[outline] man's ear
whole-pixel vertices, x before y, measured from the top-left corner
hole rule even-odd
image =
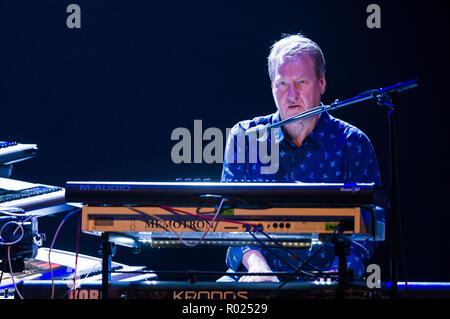
[[[325,74],[322,74],[322,75],[319,81],[321,88],[321,94],[325,94],[324,93],[326,89],[326,83]]]

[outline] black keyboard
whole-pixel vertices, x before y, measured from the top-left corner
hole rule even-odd
[[[352,207],[376,204],[379,190],[372,184],[334,184],[318,183],[314,184],[308,183],[230,183],[208,182],[99,182],[67,181],[66,186],[66,201],[71,202],[80,202],[86,204],[108,204],[112,205],[141,204],[148,206],[201,206],[216,203],[222,198],[228,198],[227,204],[237,207],[245,208],[252,207],[318,207],[341,206]]]
[[[63,190],[63,188],[59,187],[35,186],[37,187],[33,187],[16,191],[12,191],[8,190],[0,189],[0,203],[6,203],[29,198],[35,197],[41,195],[57,192]]]
[[[0,165],[7,165],[19,162],[33,157],[37,154],[38,148],[36,144],[23,144],[12,141],[0,141]]]
[[[9,147],[19,144],[16,142],[0,142],[0,149]]]
[[[61,187],[42,184],[38,184],[6,178],[0,178],[0,210],[8,208],[17,208],[26,211],[33,211],[33,214],[42,215],[52,214],[55,212],[68,210],[62,206],[66,206],[65,197],[65,189]]]

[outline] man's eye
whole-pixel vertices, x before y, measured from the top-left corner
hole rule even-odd
[[[299,80],[295,83],[302,85],[306,83],[306,81],[304,80]]]
[[[277,88],[280,90],[286,90],[288,88],[288,84],[285,82],[280,82],[277,84]]]

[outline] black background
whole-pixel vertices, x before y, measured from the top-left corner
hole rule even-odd
[[[275,111],[265,64],[270,45],[284,34],[302,32],[320,45],[327,59],[327,90],[323,98],[324,103],[352,97],[361,92],[416,78],[420,79],[420,86],[404,93],[399,97],[397,131],[404,256],[399,278],[417,281],[428,280],[441,281],[450,280],[447,237],[449,221],[447,205],[449,172],[447,155],[449,135],[446,72],[448,68],[448,34],[445,29],[449,6],[442,1],[413,2],[405,1],[375,1],[381,7],[381,29],[369,29],[366,24],[368,1],[283,1],[279,3],[264,1],[123,1],[1,0],[0,5],[0,139],[39,144],[40,152],[36,158],[15,165],[11,178],[33,182],[62,186],[69,180],[173,181],[177,178],[220,178],[221,164],[174,164],[171,159],[171,132],[179,126],[193,130],[194,119],[201,119],[204,127],[230,128],[238,121]],[[113,260],[130,264],[148,264],[157,269],[225,269],[224,260],[225,249],[146,249],[136,256],[127,248],[119,247]],[[337,117],[354,124],[368,135],[377,153],[384,184],[388,183],[388,141],[386,112],[373,102],[364,102],[332,113]],[[71,217],[63,227],[54,248],[75,251],[77,218]],[[71,2],[81,6],[81,29],[68,29],[66,8]],[[39,230],[47,234],[47,247],[63,215],[39,219]],[[98,256],[98,239],[82,233],[79,253]],[[386,254],[381,253],[382,274],[387,275]]]

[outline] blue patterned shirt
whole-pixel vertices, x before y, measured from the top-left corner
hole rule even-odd
[[[269,151],[271,143],[278,143],[279,155],[277,171],[272,174],[263,174],[260,168],[269,165],[266,160],[263,165],[259,158],[256,162],[248,162],[248,155],[245,162],[239,161],[238,157],[241,152],[247,154],[251,151],[249,139],[247,135],[245,144],[237,142],[245,130],[260,125],[266,126],[279,121],[279,113],[277,113],[240,122],[232,128],[228,137],[222,174],[222,182],[289,182],[328,183],[374,183],[381,186],[381,180],[378,164],[374,150],[367,136],[357,128],[324,112],[320,116],[314,128],[303,141],[300,147],[296,146],[289,138],[285,137],[281,128],[276,129],[268,134],[267,141]],[[235,271],[242,270],[241,260],[244,253],[251,249],[255,249],[262,252],[273,271],[292,271],[285,261],[297,266],[301,265],[301,259],[305,260],[320,247],[316,246],[311,250],[300,249],[287,251],[283,249],[274,249],[279,259],[263,249],[256,247],[230,247],[227,252],[226,262],[227,266]],[[352,242],[351,247],[351,253],[348,259],[348,266],[354,270],[355,278],[359,278],[365,271],[365,263],[371,255],[372,250],[369,242],[360,243]],[[334,267],[337,261],[332,244],[326,244],[310,263],[323,270]]]

